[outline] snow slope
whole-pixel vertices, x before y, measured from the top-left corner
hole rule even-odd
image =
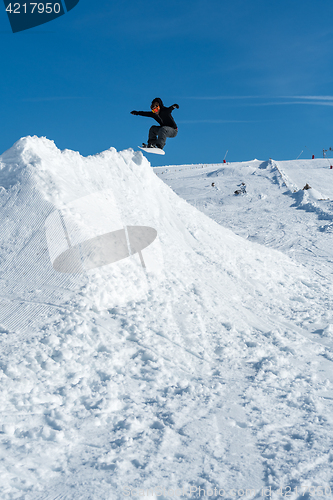
[[[327,263],[327,254],[316,264],[293,257],[304,254],[297,248],[292,256],[282,245],[269,245],[258,229],[262,225],[269,228],[274,209],[268,205],[272,187],[281,203],[287,228],[290,212],[318,217],[318,211],[299,210],[305,199],[287,190],[274,163],[256,161],[234,167],[207,166],[189,180],[184,173],[201,169],[173,167],[153,170],[142,154],[129,149],[118,153],[114,148],[87,159],[72,151],[61,151],[46,138],[28,137],[22,139],[0,157],[0,214],[2,231],[0,259],[1,418],[0,433],[0,494],[2,499],[120,499],[128,497],[173,498],[201,498],[204,494],[213,498],[280,498],[291,489],[289,498],[298,499],[301,486],[309,487],[303,499],[320,493],[319,487],[328,488],[332,478],[332,335],[332,277],[319,275]],[[148,264],[144,269],[138,254],[86,272],[61,274],[52,267],[53,256],[60,251],[55,245],[55,213],[63,217],[70,239],[78,242],[129,226],[150,226],[157,231],[157,241],[141,253]],[[256,179],[261,193],[222,196],[222,186],[234,184],[238,175],[242,181]],[[201,210],[181,199],[167,185],[175,176],[173,188]],[[218,183],[209,202],[207,189],[213,181]],[[285,164],[285,175],[297,183]],[[321,230],[320,237],[330,235],[329,229]],[[330,224],[328,207],[324,227]],[[210,217],[201,212],[209,206]],[[320,182],[315,188],[324,194]]]
[[[333,214],[332,206],[333,194],[333,170],[329,170],[329,162],[325,159],[278,162],[272,160],[265,162],[257,160],[246,162],[223,165],[195,165],[155,168],[157,175],[163,179],[182,197],[219,223],[230,228],[238,234],[250,240],[281,251],[296,261],[314,269],[321,270],[324,279],[332,272],[333,254],[332,226]],[[246,195],[235,196],[234,192],[240,189],[242,182],[246,185]],[[303,190],[306,184],[312,187],[308,190]]]

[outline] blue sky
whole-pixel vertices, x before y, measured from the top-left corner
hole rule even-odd
[[[301,157],[322,156],[322,151],[333,146],[333,27],[332,23],[333,3],[326,0],[181,0],[155,1],[125,0],[118,2],[107,0],[80,0],[79,4],[67,14],[45,25],[22,32],[13,34],[4,8],[0,6],[1,68],[1,123],[0,152],[4,151],[23,135],[45,136],[53,140],[60,149],[74,149],[84,155],[95,154],[111,147],[121,150],[130,147],[135,148],[146,140],[149,127],[155,123],[152,119],[129,115],[131,110],[148,110],[153,97],[161,97],[167,106],[177,102],[181,108],[172,113],[179,127],[178,137],[168,140],[165,157],[148,156],[153,165],[206,162],[210,163],[221,162],[228,150],[227,160],[232,161],[273,158],[279,160]]]

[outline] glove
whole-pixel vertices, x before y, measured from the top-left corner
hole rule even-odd
[[[133,110],[132,112],[131,110],[131,114],[134,115],[138,115],[139,114],[138,111]]]
[[[173,107],[174,108],[175,108],[179,109],[179,105],[178,104],[174,104]]]

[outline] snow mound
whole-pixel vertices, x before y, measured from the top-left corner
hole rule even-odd
[[[244,239],[222,227],[177,196],[156,175],[141,152],[109,150],[95,156],[83,157],[75,151],[61,151],[47,138],[28,137],[22,139],[0,157],[0,222],[2,229],[0,260],[0,371],[2,422],[1,498],[120,499],[134,488],[205,488],[222,485],[226,489],[287,485],[292,464],[297,464],[301,452],[304,465],[299,474],[300,482],[313,459],[307,441],[292,448],[294,420],[288,409],[289,400],[296,404],[298,425],[309,421],[308,382],[312,376],[309,356],[314,354],[301,346],[307,342],[294,316],[300,320],[304,303],[320,292],[307,272],[283,254]],[[262,439],[281,442],[281,420],[286,430],[284,447],[267,466],[270,451],[262,446]],[[326,432],[320,422],[311,431],[319,446],[331,446]],[[68,268],[68,255],[83,267]],[[293,363],[296,351],[301,353],[298,364]],[[273,389],[272,401],[267,402],[267,393]],[[59,257],[66,266],[56,267]],[[291,450],[287,461],[283,449]],[[138,227],[140,235],[132,236]]]
[[[165,271],[177,260],[187,269],[189,259],[200,267],[203,250],[210,247],[212,238],[215,242],[213,256],[210,261],[224,268],[227,275],[231,273],[243,281],[245,269],[248,279],[279,281],[281,265],[273,266],[267,264],[273,260],[283,261],[283,267],[292,265],[281,255],[255,246],[235,236],[232,232],[220,227],[185,203],[157,178],[142,153],[126,150],[119,153],[113,148],[98,155],[85,158],[76,152],[68,150],[61,151],[47,138],[27,137],[20,140],[0,158],[0,182],[3,188],[1,195],[3,208],[1,212],[2,224],[5,234],[2,245],[2,270],[3,296],[12,301],[0,314],[0,321],[7,328],[21,328],[42,311],[50,301],[59,307],[63,300],[70,300],[87,281],[99,283],[100,293],[90,297],[98,308],[111,307],[144,297],[148,290],[156,287],[165,276]],[[125,256],[113,265],[98,265],[90,272],[75,266],[65,274],[54,268],[56,262],[70,247],[79,253],[82,261],[83,244],[95,240],[101,244],[99,237],[119,231],[123,228],[146,227],[158,232],[157,241],[139,254]],[[105,251],[99,246],[94,253]],[[14,303],[17,309],[14,314]]]

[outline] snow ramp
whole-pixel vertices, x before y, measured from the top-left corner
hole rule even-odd
[[[198,498],[203,490],[213,498],[234,498],[234,491],[249,491],[248,498],[259,498],[266,487],[276,491],[292,478],[294,485],[306,481],[319,466],[323,482],[329,477],[331,465],[329,423],[318,419],[320,393],[327,383],[313,371],[314,356],[320,356],[325,347],[308,339],[303,305],[320,296],[321,304],[330,299],[306,271],[282,254],[238,237],[186,203],[158,178],[141,152],[109,150],[89,158],[69,150],[61,151],[47,138],[25,137],[0,157],[0,217],[1,223],[0,290],[0,402],[2,410],[0,430],[1,499],[118,499],[136,495],[163,498],[179,496]],[[311,419],[311,434],[322,454],[316,463],[305,435]],[[312,315],[319,317],[321,309],[312,308]]]

